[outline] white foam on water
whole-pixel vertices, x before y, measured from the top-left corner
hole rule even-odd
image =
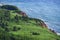
[[[60,33],[57,33],[57,35],[60,35]]]
[[[0,6],[4,5],[0,3]]]

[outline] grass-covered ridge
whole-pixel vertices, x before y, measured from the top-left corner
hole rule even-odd
[[[24,12],[17,10],[19,11],[15,10],[10,10],[6,9],[2,8],[4,9],[0,9],[0,40],[60,40],[60,38],[55,34],[50,31],[46,28],[45,29],[46,25],[45,27],[42,25],[43,21],[38,19],[33,18],[29,18],[29,17],[25,15],[27,14],[22,13]],[[11,7],[10,6],[10,8],[11,8]]]

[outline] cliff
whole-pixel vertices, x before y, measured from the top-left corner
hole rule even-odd
[[[47,28],[47,25],[40,19],[34,18],[30,18],[30,17],[28,18],[33,19],[37,22],[35,23],[40,22],[38,24],[44,28]],[[28,17],[25,12],[21,11],[18,13],[17,11],[17,14],[19,14],[23,16]]]
[[[9,9],[6,9],[5,7],[7,6],[3,7],[4,9],[0,9],[0,33],[1,31],[0,36],[0,40],[60,40],[59,36],[58,36],[50,31],[48,30],[47,26],[41,19],[31,18],[26,15],[26,13],[20,10],[21,11],[14,9],[16,10],[8,10],[12,7],[10,5]]]

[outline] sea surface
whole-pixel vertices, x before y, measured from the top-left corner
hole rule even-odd
[[[55,32],[60,33],[60,4],[52,2],[9,2],[11,3],[7,2],[2,4],[8,4],[17,6],[20,10],[24,11],[29,17],[41,19],[46,23],[49,29],[55,30]]]

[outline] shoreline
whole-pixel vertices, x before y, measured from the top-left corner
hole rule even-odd
[[[50,28],[48,28],[48,26],[46,22],[42,19],[34,18],[31,19],[34,19],[42,21],[41,22],[41,24],[38,24],[44,28],[46,28],[52,32],[58,35],[60,35],[60,33],[55,32],[55,30]],[[30,19],[31,17],[29,17],[26,13],[22,11],[21,10],[21,15],[26,16],[28,16]]]
[[[55,33],[59,36],[60,36],[60,33]]]

